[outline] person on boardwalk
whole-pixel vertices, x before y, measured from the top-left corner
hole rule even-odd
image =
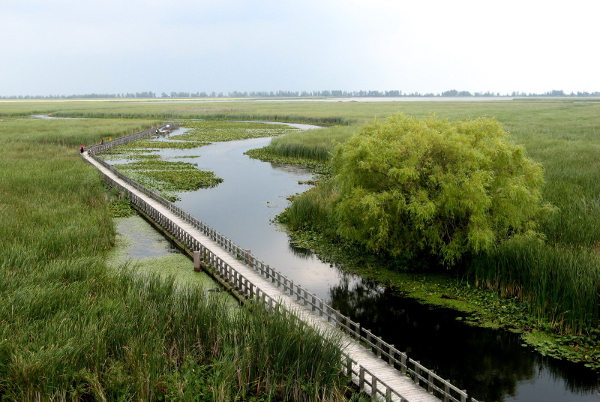
[[[86,146],[82,145],[80,147],[80,153],[83,154],[85,149],[85,147]]]

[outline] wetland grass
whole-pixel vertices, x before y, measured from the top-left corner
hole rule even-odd
[[[0,122],[0,133],[3,137],[1,142],[10,144],[17,143],[33,146],[56,145],[70,147],[77,147],[83,145],[99,144],[102,138],[117,137],[134,132],[141,131],[158,124],[160,120],[110,119],[101,121],[90,119],[49,119],[13,118]],[[0,106],[0,116],[2,110]]]
[[[475,257],[469,268],[468,275],[477,286],[484,288],[495,289],[502,297],[516,297],[524,302],[531,316],[538,320],[538,327],[551,332],[581,334],[599,325],[600,313],[598,306],[598,291],[600,287],[600,255],[590,249],[550,245],[543,242],[513,239],[501,245],[492,253]]]
[[[259,309],[233,308],[221,299],[211,297],[200,288],[178,286],[169,278],[139,274],[123,266],[119,273],[107,267],[105,259],[115,242],[115,230],[104,188],[95,169],[82,161],[76,149],[79,144],[91,144],[103,137],[114,136],[114,129],[133,132],[152,123],[131,121],[107,122],[87,121],[89,129],[82,132],[81,121],[54,120],[29,122],[29,120],[0,122],[0,145],[3,150],[0,166],[0,318],[0,401],[214,400],[223,401],[253,399],[340,400],[348,381],[339,373],[339,342],[334,338],[311,332],[284,314],[270,314]],[[74,133],[63,139],[62,132]]]
[[[280,156],[313,160],[320,162],[325,162],[330,159],[332,150],[338,145],[346,141],[354,132],[356,126],[338,126],[314,130],[310,130],[288,134],[284,136],[273,139],[267,149],[271,153]]]

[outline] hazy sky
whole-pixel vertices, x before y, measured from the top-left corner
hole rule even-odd
[[[592,0],[548,1],[544,0],[135,0],[0,0],[0,95],[62,95],[92,93],[157,92],[194,92],[339,90],[400,90],[404,92],[436,93],[452,89],[480,92],[545,92],[555,89],[570,91],[600,91],[598,28],[599,3]]]

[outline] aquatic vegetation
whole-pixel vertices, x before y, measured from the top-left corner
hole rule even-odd
[[[136,211],[133,209],[128,200],[124,199],[112,199],[109,204],[113,217],[119,218],[120,217],[127,217],[135,215]]]
[[[271,124],[256,122],[215,121],[185,121],[182,126],[192,129],[183,134],[171,136],[171,138],[179,140],[207,142],[214,142],[240,140],[252,138],[269,137],[282,135],[291,132],[298,131],[298,129],[283,125]]]
[[[290,127],[263,123],[218,121],[185,121],[185,126],[192,129],[183,134],[173,135],[167,140],[148,139],[136,141],[124,146],[116,147],[106,153],[108,158],[129,159],[137,160],[137,162],[119,164],[118,168],[134,180],[147,187],[160,192],[166,198],[173,201],[180,199],[176,192],[190,191],[215,186],[222,182],[221,178],[216,177],[213,172],[199,170],[195,164],[160,160],[158,155],[144,155],[148,153],[163,148],[188,149],[206,145],[211,141],[226,141],[278,135],[295,130]]]
[[[213,187],[224,181],[220,178],[216,177],[213,172],[199,170],[196,164],[185,162],[179,162],[151,159],[130,163],[117,165],[117,168],[132,179],[149,188],[163,193],[169,199],[173,199],[177,197],[176,192],[192,191],[201,188]]]
[[[176,140],[155,140],[150,139],[146,140],[142,140],[136,141],[121,147],[125,150],[148,149],[188,149],[197,148],[209,144],[209,142],[201,141],[184,140],[180,139]]]
[[[143,139],[105,151],[102,155],[114,155],[141,154],[149,152],[153,150],[168,149],[188,149],[197,148],[209,144],[208,142],[198,141],[178,141],[172,140],[168,141],[152,139]]]

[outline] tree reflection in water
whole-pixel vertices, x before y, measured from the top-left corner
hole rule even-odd
[[[309,249],[302,247],[298,246],[291,241],[288,242],[288,247],[290,251],[291,251],[293,255],[302,259],[311,259],[315,257],[314,253]]]
[[[332,306],[395,346],[462,389],[466,389],[470,395],[481,401],[544,400],[549,399],[531,399],[529,390],[543,398],[541,392],[526,389],[541,378],[548,378],[555,382],[565,382],[565,388],[572,394],[559,396],[561,401],[598,400],[598,379],[596,374],[582,366],[545,357],[523,347],[518,335],[507,331],[473,327],[456,319],[465,315],[449,309],[419,304],[414,300],[398,296],[369,280],[351,281],[347,278],[329,290]],[[528,394],[527,400],[520,398]]]

